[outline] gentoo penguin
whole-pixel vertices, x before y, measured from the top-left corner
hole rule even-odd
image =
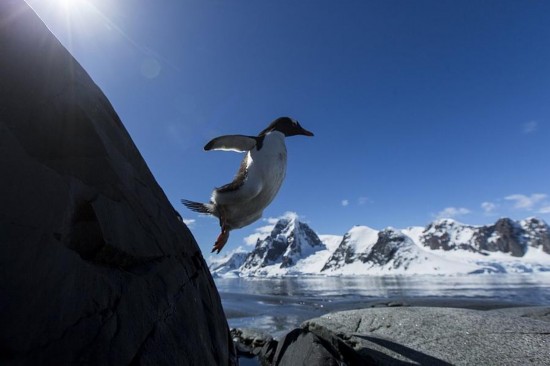
[[[211,251],[219,253],[228,240],[230,230],[241,228],[250,224],[261,218],[263,211],[273,200],[280,188],[285,177],[287,161],[287,152],[285,144],[285,137],[297,135],[313,136],[313,133],[302,128],[297,121],[288,117],[280,117],[275,120],[257,136],[235,135],[226,135],[215,138],[204,146],[204,150],[220,150],[242,152],[247,152],[233,181],[213,190],[209,203],[200,203],[182,199],[181,202],[190,209],[197,212],[212,215],[218,218],[221,227],[221,231]]]

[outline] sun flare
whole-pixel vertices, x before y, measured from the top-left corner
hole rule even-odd
[[[41,6],[47,6],[47,10],[60,22],[67,28],[67,32],[72,35],[77,34],[88,36],[100,33],[104,30],[110,28],[110,21],[102,12],[107,10],[108,5],[102,7],[102,11],[98,7],[98,0],[50,0],[46,3],[40,3]],[[34,4],[39,5],[37,1],[27,0]]]
[[[88,3],[84,0],[55,0],[57,4],[57,6],[67,13],[69,13],[82,8],[85,3]]]

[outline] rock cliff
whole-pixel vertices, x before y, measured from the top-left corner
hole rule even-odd
[[[112,106],[98,87],[23,0],[1,0],[0,6],[0,217],[0,364],[100,364],[104,365],[175,364],[230,364],[233,359],[232,344],[218,293],[194,238],[181,221],[151,173]]]

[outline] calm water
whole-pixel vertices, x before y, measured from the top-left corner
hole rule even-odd
[[[215,280],[218,288],[230,327],[251,328],[261,329],[277,337],[298,326],[305,320],[325,314],[332,311],[362,308],[390,302],[402,302],[408,304],[442,306],[462,306],[474,308],[515,306],[522,305],[550,305],[550,274],[497,275],[486,275],[454,277],[426,276],[396,277],[315,277],[265,279],[259,278],[219,278]]]

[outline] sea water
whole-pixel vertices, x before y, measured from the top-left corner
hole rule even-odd
[[[294,328],[299,327],[303,321],[334,311],[348,310],[376,306],[390,306],[409,305],[466,307],[479,309],[527,305],[550,305],[550,273],[532,274],[503,274],[456,276],[393,276],[371,277],[367,276],[351,277],[296,277],[274,278],[219,278],[215,280],[230,327],[259,329],[278,338]]]

